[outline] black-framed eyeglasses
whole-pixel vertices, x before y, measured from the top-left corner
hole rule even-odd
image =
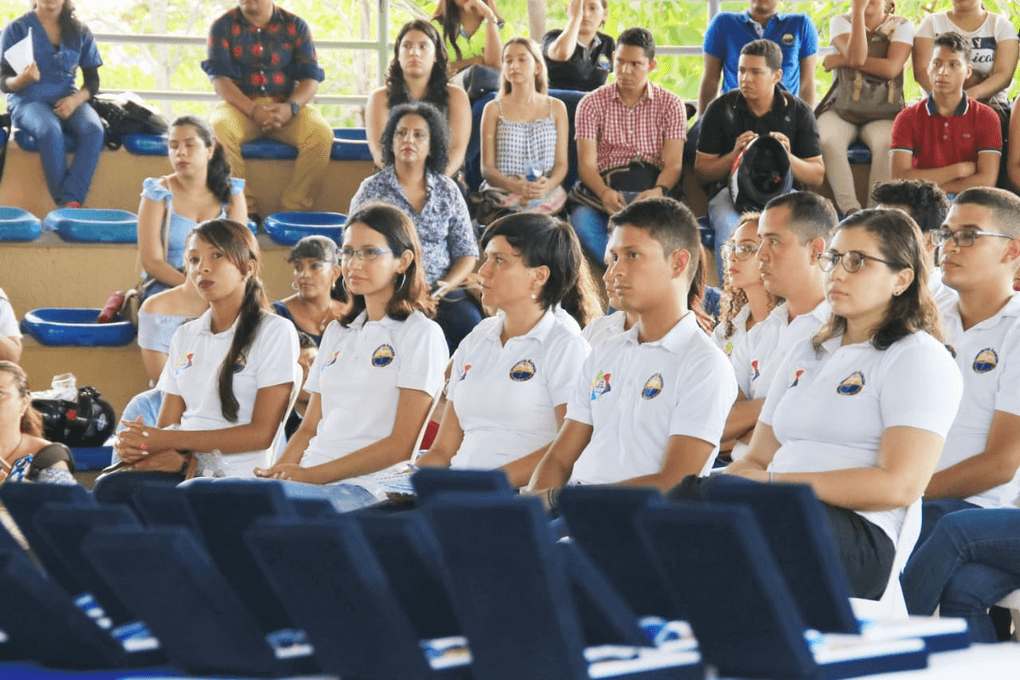
[[[386,249],[371,247],[365,247],[360,249],[346,248],[346,247],[339,250],[341,262],[348,262],[355,258],[362,261],[370,261],[374,260],[380,255],[394,252],[390,249]]]
[[[1010,239],[1015,238],[1012,235],[996,232],[968,229],[963,229],[956,231],[945,229],[937,229],[930,232],[930,237],[931,243],[935,246],[942,246],[951,239],[956,246],[961,247],[971,247],[974,243],[977,236],[989,236]]]
[[[722,257],[727,258],[732,257],[737,260],[741,261],[745,261],[756,254],[759,249],[759,245],[739,245],[731,243],[726,243],[722,246],[721,253]]]
[[[898,266],[891,262],[856,251],[849,251],[842,253],[832,250],[817,255],[819,266],[824,272],[830,272],[835,268],[838,263],[842,263],[843,269],[849,273],[854,273],[860,270],[863,266],[866,260],[872,260],[886,264],[890,266]]]

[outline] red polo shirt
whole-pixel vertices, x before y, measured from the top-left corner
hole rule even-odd
[[[939,116],[931,96],[906,108],[895,118],[890,149],[907,151],[913,153],[912,164],[913,169],[937,169],[961,162],[976,162],[979,152],[1001,153],[1002,143],[1000,123],[997,114],[989,107],[965,96],[952,116],[947,117]]]

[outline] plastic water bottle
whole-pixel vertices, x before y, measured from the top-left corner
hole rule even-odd
[[[530,182],[536,182],[543,174],[537,160],[533,158],[529,159],[525,178]]]
[[[124,304],[125,296],[123,291],[117,290],[107,300],[98,317],[97,323],[108,323],[112,322]]]

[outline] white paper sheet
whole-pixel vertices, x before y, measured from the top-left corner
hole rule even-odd
[[[28,28],[28,34],[25,38],[11,46],[4,54],[4,58],[18,75],[34,61],[34,56],[32,38],[32,28]]]

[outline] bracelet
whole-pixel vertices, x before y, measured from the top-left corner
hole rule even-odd
[[[768,474],[768,483],[773,485],[774,481],[774,477],[775,473],[771,470]]]
[[[546,498],[548,507],[551,511],[557,509],[555,494],[556,488],[551,486],[547,491]]]

